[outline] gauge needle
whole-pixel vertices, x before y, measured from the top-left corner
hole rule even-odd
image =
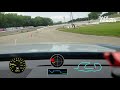
[[[12,65],[17,66],[14,64],[9,64]]]
[[[55,63],[53,62],[55,62],[54,58],[51,58],[51,62]]]

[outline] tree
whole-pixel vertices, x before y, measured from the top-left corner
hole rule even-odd
[[[88,17],[83,17],[85,18],[81,18],[73,19],[73,22],[80,21],[87,21],[88,19]],[[72,20],[71,20],[67,22],[72,22]]]
[[[54,25],[61,24],[62,24],[62,21],[57,21],[59,22],[54,23]]]
[[[90,20],[93,19],[98,19],[99,17],[102,13],[103,12],[92,12],[88,14],[88,16]]]
[[[31,18],[31,16],[27,16],[19,15],[11,13],[5,14],[7,13],[0,12],[0,28],[14,27],[18,27],[33,26],[43,26],[52,25],[53,23],[52,19],[48,18],[39,17]]]

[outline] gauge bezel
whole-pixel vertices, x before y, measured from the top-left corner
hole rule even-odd
[[[64,57],[60,54],[56,54],[52,55],[52,57],[50,59],[51,65],[54,67],[62,67],[64,63]],[[58,66],[55,66],[51,61],[52,58],[56,56],[60,56],[58,57],[62,58],[63,62],[62,61],[62,65]]]
[[[13,72],[13,73],[21,73],[25,71],[26,68],[26,63],[25,60],[22,58],[17,57],[10,60],[10,62],[9,62],[9,68],[11,70],[11,72]],[[22,60],[22,62],[24,62],[25,63],[24,65],[25,65],[25,66],[23,66],[24,67],[24,69],[20,70],[20,72],[15,72],[15,70],[12,70],[12,68],[10,64],[11,64],[11,61]],[[21,61],[20,62],[21,62]]]

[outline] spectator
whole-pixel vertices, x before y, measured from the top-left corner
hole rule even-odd
[[[75,28],[75,24],[72,24],[72,27]]]

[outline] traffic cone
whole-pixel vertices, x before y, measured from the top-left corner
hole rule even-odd
[[[31,36],[32,38],[32,33]]]

